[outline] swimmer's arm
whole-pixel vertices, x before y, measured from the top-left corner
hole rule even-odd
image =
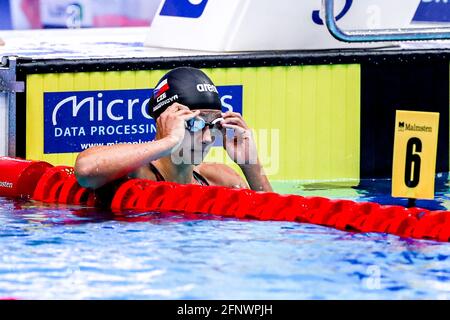
[[[102,146],[92,147],[80,153],[76,159],[75,168],[75,174],[79,184],[84,187],[95,189],[100,187],[110,182],[128,175],[139,168],[146,165],[152,161],[170,155],[172,149],[177,145],[177,141],[169,136],[165,138],[142,144],[118,144],[110,146]]]
[[[272,192],[273,190],[269,181],[265,174],[264,170],[259,161],[255,164],[239,165],[249,185],[250,189],[257,191]]]

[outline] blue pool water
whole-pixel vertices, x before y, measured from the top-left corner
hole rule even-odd
[[[163,214],[151,213],[131,215],[127,218],[118,219],[107,213],[76,207],[68,207],[0,198],[0,297],[13,297],[21,299],[450,299],[450,243],[406,239],[384,234],[354,234],[325,227],[299,223],[247,221],[203,215],[194,220],[182,214],[169,213]],[[391,204],[404,202],[390,198],[390,181],[363,181],[357,187],[341,182],[332,184],[274,185],[281,192],[324,196],[362,201],[369,200]],[[432,209],[449,209],[447,176],[439,176],[437,184],[437,199],[433,201],[419,201],[418,205]]]

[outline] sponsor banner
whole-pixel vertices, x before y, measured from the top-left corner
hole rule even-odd
[[[333,38],[324,24],[321,0],[300,1],[296,0],[287,0],[276,2],[272,0],[248,0],[244,1],[234,0],[163,0],[150,27],[145,44],[152,47],[177,48],[226,52],[238,51],[271,50],[326,49],[339,48],[380,46],[380,44],[353,44],[343,43]],[[335,0],[335,15],[340,27],[347,30],[364,29],[409,28],[421,0],[366,0],[362,1],[346,0]]]
[[[159,6],[161,0],[0,0],[0,29],[27,29],[60,28],[99,27],[140,26],[149,26]]]
[[[360,164],[360,106],[361,102],[360,89],[361,67],[355,64],[348,65],[224,68],[202,69],[218,86],[218,90],[224,111],[232,110],[242,113],[245,121],[252,130],[258,150],[258,158],[271,180],[335,180],[350,179],[358,184]],[[148,141],[155,137],[151,126],[149,134],[139,132],[139,125],[155,124],[153,119],[147,119],[140,108],[153,93],[147,84],[158,82],[168,70],[139,70],[122,72],[84,72],[56,74],[33,74],[27,76],[26,107],[25,158],[45,161],[55,165],[74,165],[79,152],[95,143],[103,145],[117,141],[131,142]],[[213,147],[203,161],[224,163],[243,173],[222,147]],[[53,125],[53,114],[57,105],[67,99],[55,113],[56,125]],[[83,105],[79,104],[85,99],[90,99]],[[133,112],[129,117],[129,103]],[[73,127],[82,127],[86,136],[79,129]],[[102,117],[99,121],[99,109]],[[94,134],[88,137],[92,129]]]
[[[164,3],[160,12],[160,15],[165,16],[179,17],[192,18],[198,18],[202,15],[208,1],[209,0],[166,0]]]
[[[87,0],[79,0],[75,1],[71,0],[62,0],[58,1],[50,0],[41,0],[40,13],[42,24],[44,28],[69,28],[92,27],[93,14],[92,9]]]
[[[439,23],[446,22],[446,23],[450,22],[450,2],[447,0],[422,0],[417,10],[413,19],[414,22],[431,22],[431,23],[435,22]]]
[[[90,91],[60,92],[44,92],[44,154],[80,152],[92,146],[111,145],[118,143],[140,143],[154,140],[156,133],[156,125],[154,120],[149,114],[148,105],[153,89],[135,89],[131,90],[112,90]],[[228,86],[218,86],[224,112],[229,110],[242,113],[242,97],[243,89],[241,85],[232,85]]]
[[[5,29],[11,29],[12,27],[12,23],[10,5],[9,0],[0,0],[0,30]]]

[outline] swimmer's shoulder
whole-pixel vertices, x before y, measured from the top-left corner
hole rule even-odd
[[[248,186],[244,179],[233,169],[229,166],[225,164],[221,163],[214,163],[206,162],[199,165],[195,167],[195,171],[199,173],[205,178],[206,178],[210,185],[223,186],[238,188],[248,188]]]

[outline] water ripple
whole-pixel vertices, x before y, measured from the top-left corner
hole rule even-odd
[[[30,201],[16,201],[0,198],[0,295],[29,299],[445,299],[450,297],[450,244],[401,238],[392,235],[372,233],[355,234],[315,225],[283,222],[240,221],[235,219],[223,219],[207,215],[199,215],[199,220],[190,220],[180,213],[143,213],[121,221],[114,220],[111,213],[82,208],[44,205]],[[144,222],[133,222],[137,217]]]

